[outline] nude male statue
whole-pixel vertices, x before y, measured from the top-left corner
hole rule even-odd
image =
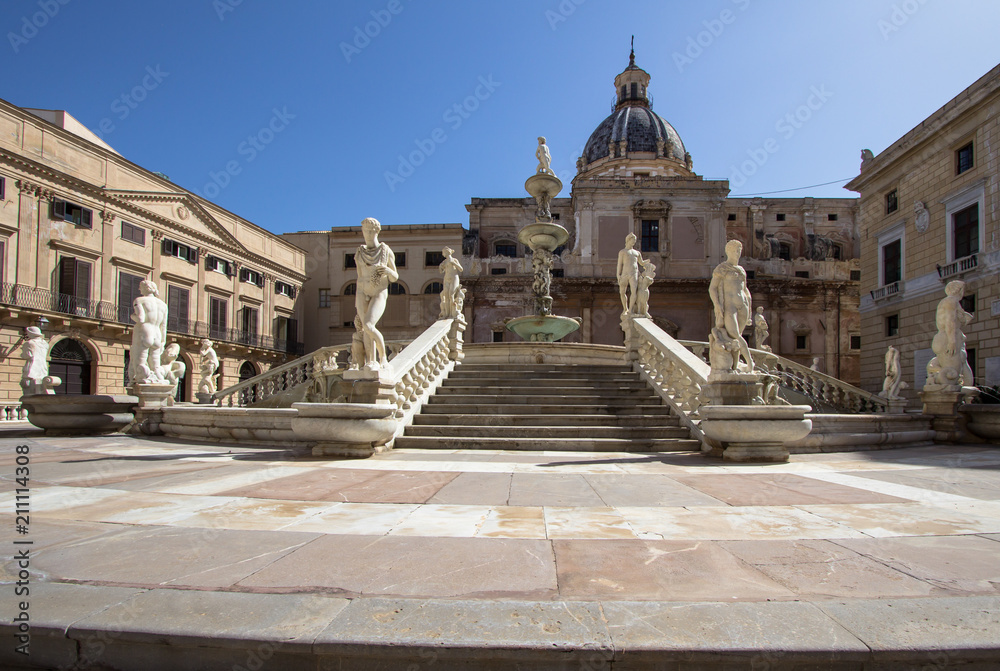
[[[625,240],[625,248],[619,252],[616,272],[623,309],[623,314],[632,314],[635,310],[637,299],[637,292],[639,280],[641,273],[641,265],[643,261],[640,252],[634,249],[637,238],[634,233],[629,233]],[[630,296],[626,295],[626,291],[630,291]]]
[[[743,244],[737,240],[731,240],[725,245],[726,259],[714,269],[709,288],[709,292],[714,308],[714,318],[715,328],[719,330],[738,346],[738,353],[733,358],[733,370],[737,368],[740,355],[745,359],[749,372],[754,371],[754,365],[747,342],[741,334],[750,321],[752,299],[746,283],[746,273],[739,263]]]
[[[132,383],[155,383],[164,382],[160,372],[161,358],[166,342],[166,329],[168,309],[167,304],[158,297],[158,289],[151,280],[143,280],[140,284],[141,296],[134,301],[132,319],[134,323],[132,343],[130,353],[130,379]]]

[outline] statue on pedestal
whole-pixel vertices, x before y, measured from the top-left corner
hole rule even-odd
[[[655,274],[655,266],[651,260],[645,260],[641,262],[642,271],[638,280],[638,286],[635,310],[638,317],[649,317],[648,306],[650,294],[650,287],[654,280]]]
[[[889,346],[885,356],[885,377],[882,390],[878,395],[889,400],[898,400],[901,398],[899,394],[900,390],[909,386],[901,379],[900,356],[899,352],[894,346]]]
[[[742,334],[750,319],[752,298],[746,284],[746,273],[739,263],[743,244],[737,240],[731,240],[725,245],[726,259],[714,269],[709,288],[709,292],[714,308],[714,325],[709,335],[710,353],[710,364],[713,372],[739,372],[752,373],[755,367],[747,343]],[[742,356],[744,363],[739,363]]]
[[[439,319],[454,319],[460,316],[460,304],[462,300],[460,294],[460,273],[464,270],[458,260],[453,257],[453,249],[446,247],[441,251],[445,258],[439,266],[439,271],[444,274],[443,288],[440,298],[440,312]]]
[[[384,312],[387,300],[389,284],[398,280],[394,254],[387,244],[379,242],[377,236],[381,229],[380,223],[376,219],[368,217],[362,221],[362,228],[365,244],[359,246],[355,256],[358,277],[356,300],[357,313],[361,319],[365,362],[363,367],[367,370],[377,370],[388,363],[388,359],[382,334],[377,330],[377,324]]]
[[[180,346],[176,343],[172,343],[165,348],[162,361],[159,372],[165,383],[173,384],[173,390],[167,404],[172,405],[172,399],[176,392],[179,381],[185,376],[186,370],[186,364],[179,358],[180,352]]]
[[[538,147],[536,151],[536,157],[539,162],[537,170],[538,173],[554,174],[551,168],[551,156],[550,151],[546,144],[546,139],[543,137],[538,137]]]
[[[199,370],[201,377],[198,388],[198,393],[210,395],[217,391],[215,378],[217,370],[219,366],[219,359],[217,354],[214,349],[212,340],[207,339],[203,339],[201,345]]]
[[[616,273],[623,310],[622,317],[635,313],[638,286],[643,260],[640,252],[634,249],[637,238],[634,233],[629,233],[625,240],[625,248],[620,251],[618,256]]]
[[[923,391],[962,391],[962,387],[972,387],[974,375],[967,361],[966,340],[963,328],[972,321],[973,315],[962,309],[961,302],[964,293],[965,283],[960,280],[953,280],[945,286],[946,297],[939,302],[936,312],[936,326],[938,330],[932,341],[932,349],[935,355],[927,365],[927,379]]]
[[[164,381],[160,373],[161,357],[165,346],[168,305],[158,297],[158,289],[151,280],[143,280],[140,284],[141,296],[134,300],[132,319],[134,323],[132,342],[130,352],[130,384],[156,384]]]
[[[757,307],[754,318],[754,332],[755,348],[761,350],[771,352],[771,347],[765,343],[769,337],[769,327],[765,317],[763,307]]]
[[[49,376],[48,351],[50,346],[38,327],[27,327],[22,347],[22,357],[25,361],[20,382],[24,395],[45,394],[53,394],[53,388],[61,383],[61,379]]]

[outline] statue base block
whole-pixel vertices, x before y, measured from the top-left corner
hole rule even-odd
[[[709,405],[718,406],[741,405],[763,405],[763,385],[758,374],[754,373],[718,373],[712,372],[708,379],[708,383],[702,389],[703,397]]]
[[[923,414],[932,417],[932,427],[935,432],[935,441],[940,442],[960,442],[968,438],[967,419],[965,414],[958,411],[960,405],[978,394],[978,390],[972,387],[960,387],[946,390],[923,391],[919,392],[923,405]]]
[[[173,383],[140,383],[132,385],[129,391],[139,399],[138,407],[141,409],[166,407],[172,405],[176,387]]]
[[[208,405],[215,405],[216,401],[213,397],[213,393],[196,392],[196,396],[199,404]]]

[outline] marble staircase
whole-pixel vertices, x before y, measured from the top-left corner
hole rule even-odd
[[[465,363],[456,367],[395,444],[395,448],[644,452],[697,451],[700,446],[650,387],[626,364],[506,363]]]

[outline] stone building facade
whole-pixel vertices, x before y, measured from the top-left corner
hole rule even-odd
[[[1000,182],[998,176],[1000,137],[997,109],[1000,104],[1000,66],[996,67],[876,156],[863,151],[860,174],[846,186],[860,193],[862,257],[862,296],[860,306],[862,325],[862,386],[873,391],[880,389],[884,375],[883,358],[889,344],[899,349],[904,381],[910,386],[902,393],[913,401],[924,383],[935,329],[935,311],[948,281],[958,278],[966,282],[964,309],[974,314],[974,321],[965,329],[970,362],[978,384],[1000,385],[1000,291],[997,281],[1000,259],[996,212],[1000,205]]]
[[[197,378],[199,342],[204,336],[214,340],[221,362],[220,389],[301,353],[299,290],[305,280],[305,253],[288,242],[172,183],[166,177],[129,162],[64,111],[27,110],[0,100],[0,333],[0,404],[15,404],[21,393],[19,340],[27,326],[40,325],[50,345],[50,373],[64,379],[57,393],[123,393],[131,333],[131,306],[143,279],[152,279],[169,307],[168,342],[179,342],[188,371],[179,393],[181,400],[193,399]]]
[[[617,256],[629,231],[635,233],[644,257],[654,260],[657,278],[651,289],[650,314],[666,331],[681,339],[707,340],[711,311],[708,286],[713,268],[723,260],[727,239],[741,239],[755,307],[764,305],[774,351],[809,366],[817,357],[819,369],[852,383],[859,380],[860,321],[858,312],[860,264],[856,198],[730,199],[727,180],[706,180],[694,172],[692,158],[675,129],[651,109],[648,87],[651,76],[637,66],[632,55],[628,67],[615,78],[616,105],[613,113],[600,123],[587,142],[568,192],[551,202],[552,218],[569,230],[569,240],[556,254],[552,287],[553,313],[582,319],[582,327],[566,341],[622,344],[621,307],[616,277]],[[504,328],[506,320],[533,312],[531,253],[516,237],[519,229],[535,220],[535,202],[529,197],[470,199],[468,228],[463,232],[455,225],[408,226],[398,233],[389,225],[380,237],[396,251],[407,251],[407,262],[445,244],[461,250],[468,325],[466,343],[518,339]],[[362,238],[358,227],[316,233],[287,234],[293,243],[307,250],[310,265],[327,266],[325,285],[331,293],[329,299],[306,299],[310,307],[330,303],[325,342],[320,334],[306,343],[338,344],[350,341],[353,297],[343,293],[355,277],[340,255],[354,250]],[[427,291],[440,276],[434,263],[407,269],[418,276],[406,280],[411,297],[404,324],[388,314],[382,329],[388,339],[410,338],[436,318],[436,309],[415,307],[412,286]],[[535,164],[526,151],[525,178],[533,174]]]

